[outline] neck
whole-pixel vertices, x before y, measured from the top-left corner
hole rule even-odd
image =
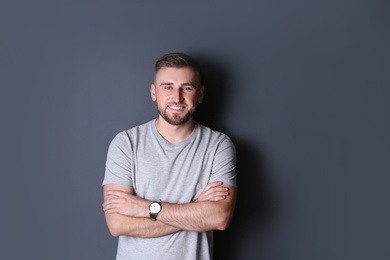
[[[173,125],[166,122],[163,118],[159,117],[156,120],[155,124],[158,131],[167,141],[173,144],[175,144],[185,140],[186,139],[191,135],[195,126],[195,124],[192,119],[181,125]]]

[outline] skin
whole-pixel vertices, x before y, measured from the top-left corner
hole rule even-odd
[[[223,230],[227,227],[227,223],[220,222],[222,218],[213,217],[211,213],[216,214],[220,214],[226,217],[225,207],[217,206],[221,203],[226,206],[233,202],[229,202],[235,197],[235,188],[233,195],[231,189],[220,182],[215,182],[208,185],[202,193],[197,202],[185,204],[176,204],[162,203],[162,210],[159,214],[156,221],[150,221],[148,207],[152,202],[135,196],[131,187],[123,185],[114,185],[112,184],[104,186],[104,198],[103,209],[105,213],[107,224],[112,235],[117,236],[123,235],[147,238],[167,235],[182,230],[202,231],[219,229]]]
[[[113,236],[125,235],[139,237],[157,237],[167,235],[182,230],[198,231],[221,230],[227,229],[232,217],[236,200],[236,188],[219,182],[215,182],[207,185],[196,202],[181,204],[174,204],[162,202],[162,209],[158,216],[156,221],[151,221],[149,217],[149,205],[153,202],[136,196],[132,187],[112,184],[104,186],[104,198],[103,209],[105,213],[106,221],[110,231]],[[151,86],[151,97],[156,104],[159,115],[156,121],[157,130],[166,140],[174,144],[182,141],[190,136],[194,128],[193,116],[197,105],[203,101],[204,93],[204,87],[200,86],[195,72],[189,67],[179,68],[163,67],[156,73],[155,81]]]
[[[202,103],[204,96],[204,87],[199,85],[195,72],[190,68],[174,68],[169,67],[165,68],[161,68],[156,74],[154,84],[151,85],[151,95],[152,99],[156,104],[159,116],[156,121],[156,126],[161,135],[171,143],[177,143],[186,139],[192,132],[194,125],[192,118],[198,104]]]

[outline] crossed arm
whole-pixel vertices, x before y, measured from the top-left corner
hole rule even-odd
[[[213,182],[207,186],[196,202],[183,204],[174,204],[162,202],[162,209],[158,216],[157,221],[150,220],[149,215],[149,205],[153,202],[135,196],[131,186],[110,184],[104,186],[104,199],[103,208],[109,230],[113,236],[125,235],[139,237],[157,237],[162,236],[176,232],[180,230],[187,230],[200,232],[210,230],[225,230],[229,224],[233,214],[236,198],[236,188],[232,186],[224,185],[220,182]]]

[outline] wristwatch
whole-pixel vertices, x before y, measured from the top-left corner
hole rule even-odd
[[[159,212],[160,212],[162,207],[160,202],[159,201],[155,201],[151,203],[149,207],[150,213],[150,219],[154,221],[155,221],[157,217]]]

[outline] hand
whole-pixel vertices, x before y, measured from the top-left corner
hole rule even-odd
[[[102,206],[105,213],[111,214],[115,213],[134,217],[148,217],[149,212],[148,209],[149,204],[151,203],[132,194],[117,190],[111,190],[106,192],[106,198],[108,198],[104,202]]]
[[[224,187],[222,182],[217,181],[209,184],[206,187],[199,197],[197,201],[218,201],[226,199],[227,196],[229,196],[229,188],[225,186]]]

